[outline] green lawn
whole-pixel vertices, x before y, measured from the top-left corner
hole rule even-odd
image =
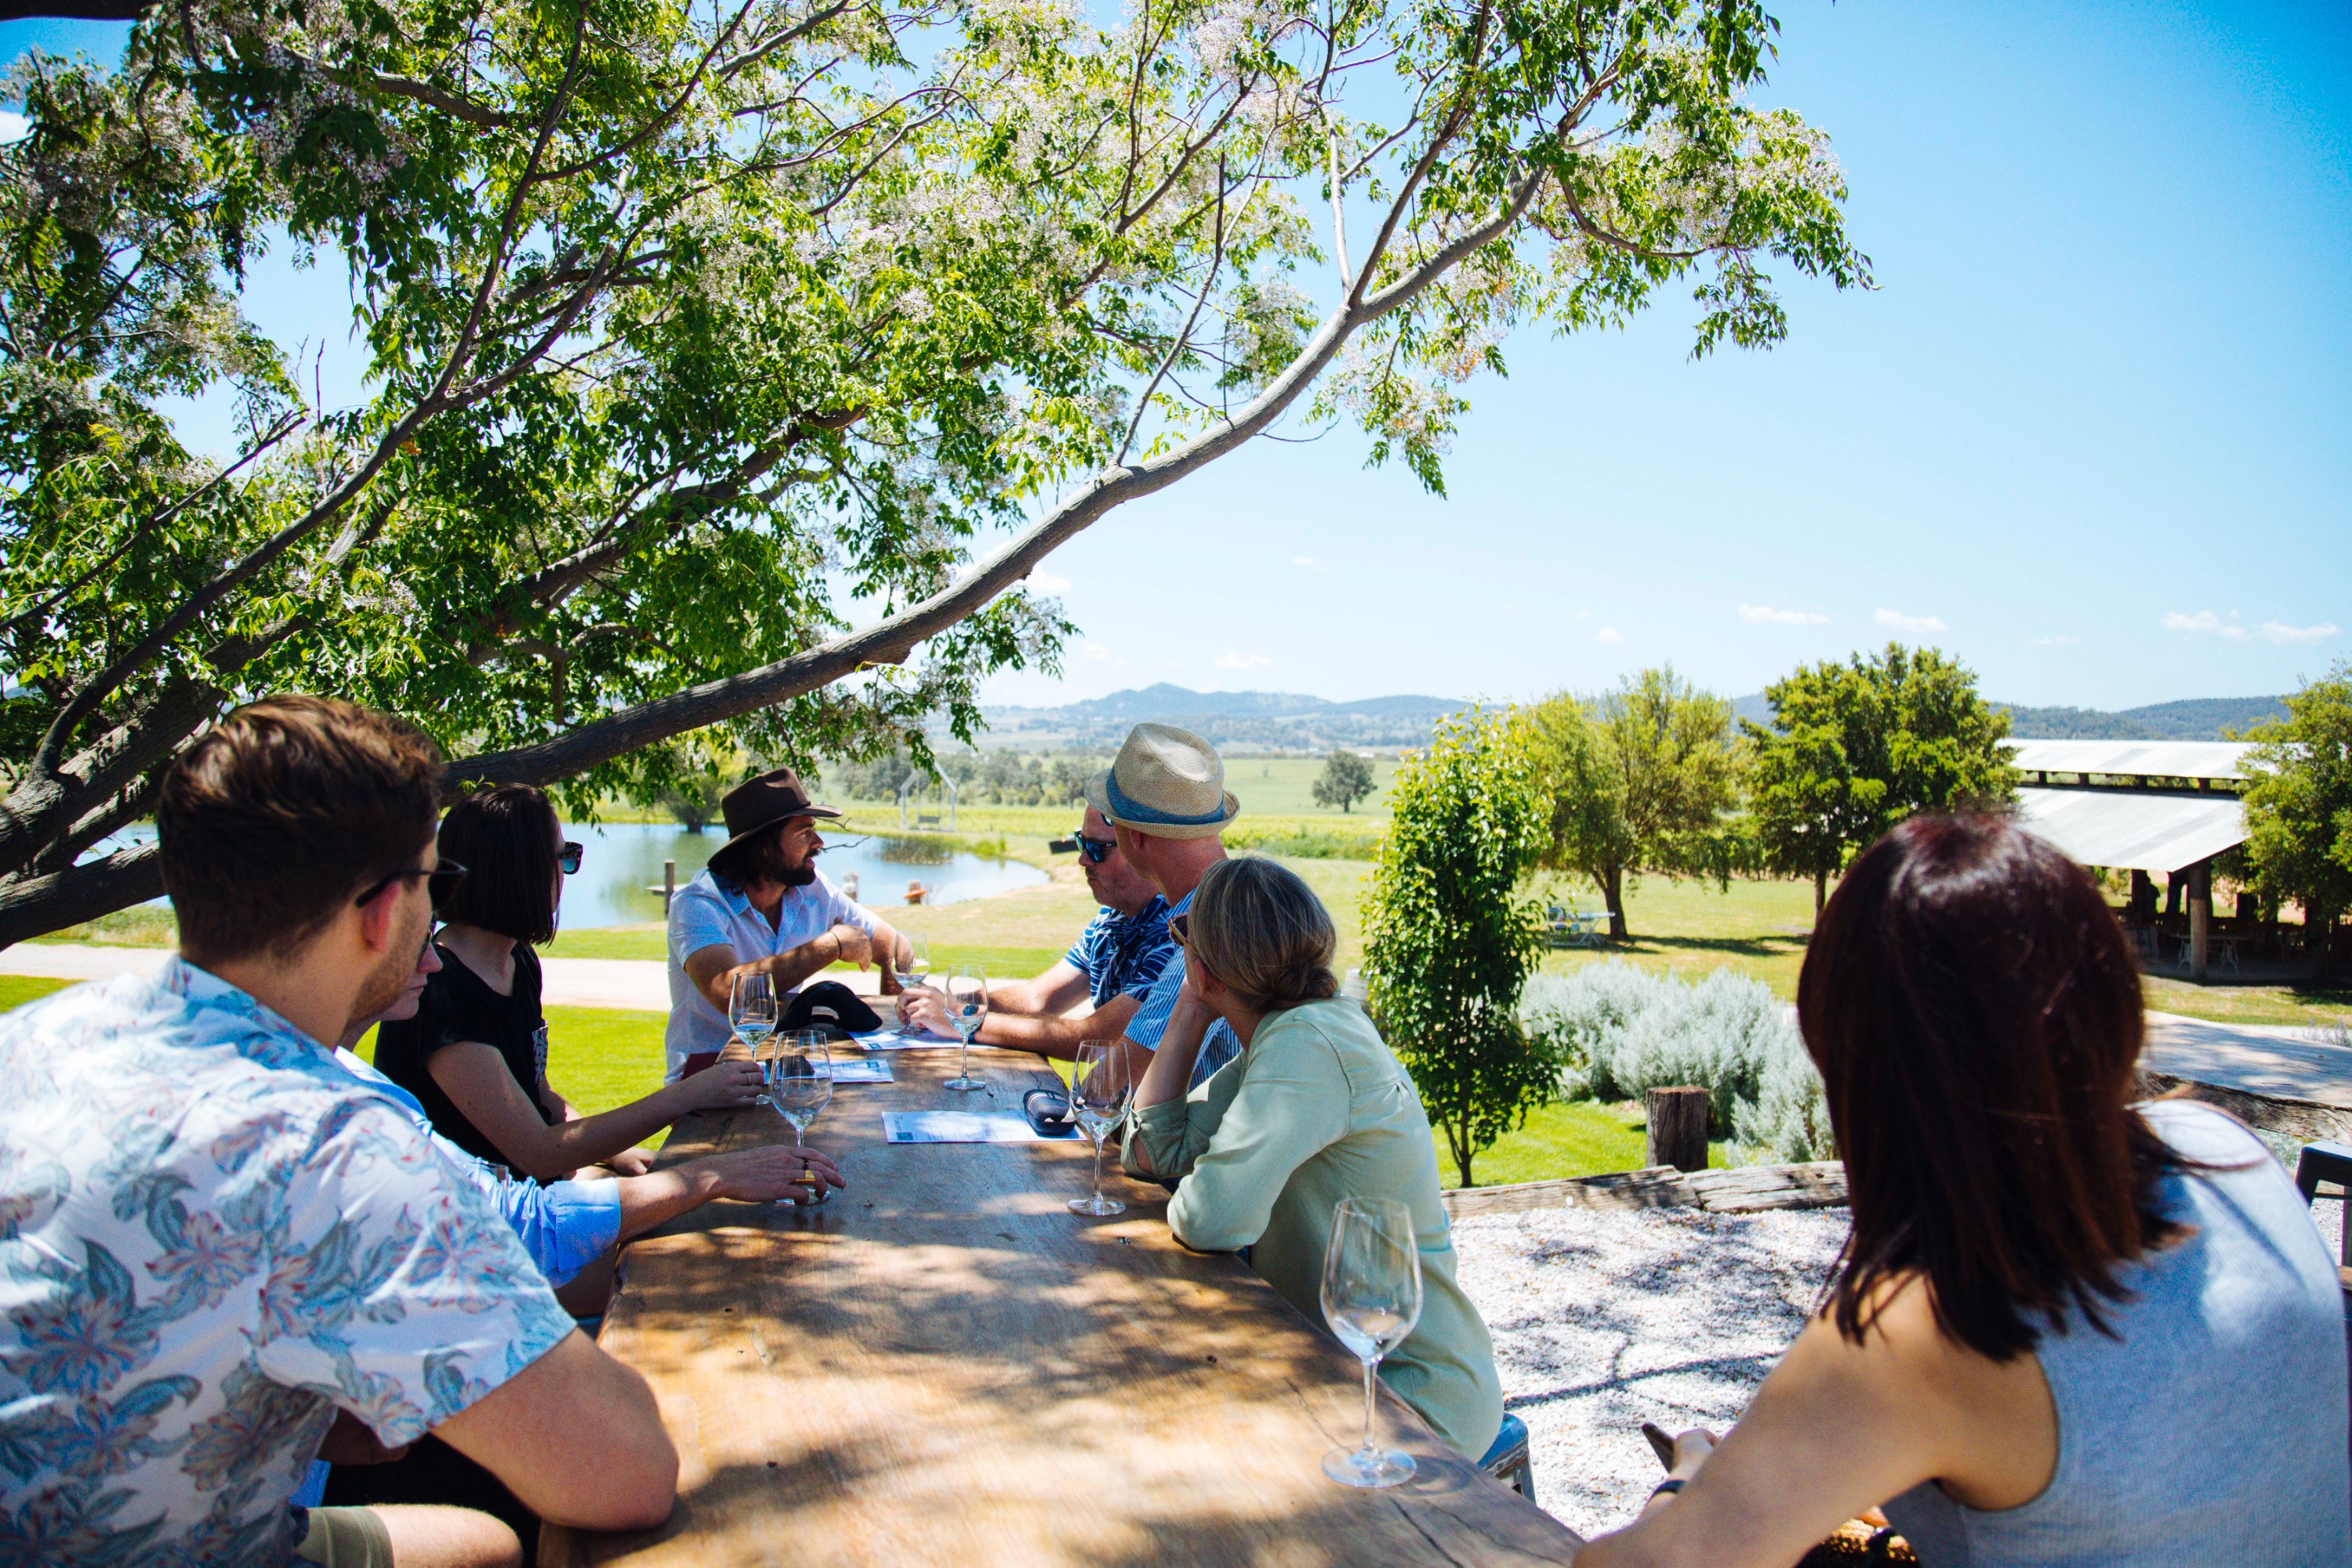
[[[69,982],[56,979],[25,976],[0,975],[0,1012],[13,1009],[64,988]]]

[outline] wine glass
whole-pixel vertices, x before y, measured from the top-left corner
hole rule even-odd
[[[896,979],[902,990],[911,990],[928,983],[930,971],[930,963],[927,942],[924,937],[902,932],[899,939],[906,944],[901,961],[895,967]]]
[[[971,1091],[987,1089],[987,1080],[971,1075],[969,1068],[969,1045],[984,1022],[988,1009],[988,984],[984,972],[979,965],[959,965],[948,981],[948,1014],[963,1044],[958,1076],[942,1085],[950,1090]]]
[[[762,1063],[768,1100],[794,1131],[794,1148],[803,1147],[803,1133],[830,1100],[833,1086],[828,1037],[823,1029],[792,1030],[778,1037],[774,1050]],[[822,1202],[830,1193],[821,1185],[799,1200],[803,1205]]]
[[[1108,1131],[1124,1117],[1131,1089],[1129,1060],[1115,1041],[1096,1040],[1080,1043],[1069,1088],[1070,1114],[1093,1144],[1094,1184],[1091,1197],[1068,1199],[1066,1206],[1074,1212],[1100,1217],[1125,1212],[1125,1204],[1103,1194],[1100,1186],[1103,1141]]]
[[[735,1036],[751,1047],[756,1058],[761,1042],[775,1030],[778,1016],[772,975],[761,972],[736,974],[731,984],[729,1016]]]
[[[1379,1361],[1409,1335],[1418,1321],[1423,1300],[1416,1240],[1410,1210],[1400,1200],[1349,1196],[1336,1205],[1320,1290],[1320,1301],[1329,1329],[1364,1363],[1365,1420],[1362,1445],[1355,1450],[1335,1449],[1326,1455],[1321,1466],[1328,1478],[1350,1487],[1382,1488],[1401,1484],[1416,1472],[1412,1456],[1375,1447],[1373,1440],[1374,1376]]]

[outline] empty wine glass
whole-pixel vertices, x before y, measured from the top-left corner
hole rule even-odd
[[[987,1089],[987,1080],[972,1076],[969,1068],[969,1045],[985,1020],[989,1004],[987,980],[983,970],[978,965],[958,965],[947,984],[948,1014],[963,1044],[958,1076],[947,1081],[943,1087],[955,1091],[972,1091]]]
[[[1100,1186],[1104,1137],[1124,1116],[1131,1089],[1129,1060],[1115,1041],[1085,1041],[1078,1046],[1069,1089],[1070,1114],[1093,1144],[1094,1186],[1090,1197],[1068,1199],[1066,1206],[1076,1213],[1099,1216],[1125,1212],[1124,1203],[1103,1195]]]
[[[766,973],[747,973],[735,975],[730,989],[729,1018],[735,1036],[751,1047],[756,1058],[761,1042],[773,1032],[779,1017],[772,976]]]
[[[1415,1474],[1416,1464],[1410,1455],[1377,1447],[1373,1441],[1374,1379],[1379,1361],[1411,1333],[1423,1309],[1417,1244],[1410,1210],[1401,1201],[1351,1196],[1337,1204],[1321,1284],[1320,1302],[1331,1331],[1364,1363],[1365,1415],[1362,1444],[1355,1450],[1335,1449],[1325,1456],[1321,1466],[1328,1478],[1350,1487],[1382,1488],[1400,1484]]]
[[[833,1085],[828,1036],[821,1029],[787,1031],[776,1040],[774,1051],[761,1062],[769,1102],[793,1129],[795,1148],[803,1146],[803,1134],[830,1100]],[[823,1202],[830,1192],[820,1184],[798,1200],[803,1205]]]

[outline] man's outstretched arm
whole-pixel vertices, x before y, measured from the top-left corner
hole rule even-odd
[[[653,1528],[667,1520],[675,1502],[678,1459],[646,1382],[575,1330],[530,1365],[434,1430],[446,1442],[495,1474],[527,1507],[551,1524],[610,1531]]]

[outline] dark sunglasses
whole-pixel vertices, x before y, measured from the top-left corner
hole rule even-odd
[[[1169,924],[1170,931],[1178,945],[1189,945],[1190,915],[1189,910],[1171,915]]]
[[[372,884],[353,900],[354,905],[362,906],[370,902],[396,882],[402,883],[422,878],[425,882],[433,907],[440,908],[467,875],[467,867],[444,858],[436,868],[429,870],[420,868],[393,873]]]
[[[560,847],[559,863],[563,875],[576,875],[581,868],[584,852],[583,844],[572,841],[564,841]]]
[[[1073,835],[1076,849],[1084,862],[1098,865],[1104,863],[1118,845],[1115,839],[1094,839],[1079,832]]]

